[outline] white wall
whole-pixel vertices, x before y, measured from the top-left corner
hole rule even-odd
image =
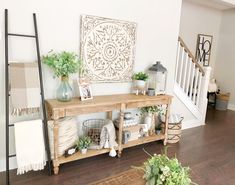
[[[215,77],[220,88],[223,92],[231,92],[230,103],[229,109],[235,110],[235,85],[234,81],[235,59],[235,49],[234,45],[235,41],[235,9],[231,9],[233,10],[228,10],[223,12],[222,22],[221,23],[220,36],[217,53],[217,57],[215,65]]]
[[[168,83],[167,88],[169,93],[172,92],[174,77],[175,62],[177,42],[180,18],[181,0],[137,0],[98,0],[72,0],[68,1],[58,0],[52,0],[48,1],[44,0],[37,1],[27,0],[1,0],[0,17],[0,24],[2,32],[4,23],[3,9],[8,7],[9,11],[10,32],[33,33],[33,26],[31,13],[36,11],[38,18],[38,25],[41,49],[41,53],[45,54],[51,49],[73,51],[79,53],[80,14],[87,14],[137,22],[138,23],[137,34],[137,38],[136,57],[134,70],[139,71],[148,68],[151,64],[157,60],[161,60],[168,69]],[[5,123],[4,106],[3,107],[4,98],[4,43],[1,39],[0,50],[0,97],[2,97],[0,111],[0,169],[5,169],[3,164],[5,152]],[[10,60],[22,60],[27,61],[36,59],[35,52],[34,42],[20,39],[15,40],[10,40]],[[130,83],[117,83],[113,84],[96,84],[92,86],[94,95],[105,94],[125,93],[130,92]],[[46,98],[53,98],[55,90],[58,81],[52,78],[52,74],[44,65],[45,92]],[[177,107],[178,102],[173,106]]]
[[[210,65],[212,68],[212,72],[211,76],[213,77],[214,70],[214,62],[215,64],[217,50],[219,35],[220,24],[222,16],[222,12],[223,11],[212,8],[207,7],[183,0],[182,5],[181,19],[180,28],[180,35],[186,44],[194,55],[194,57],[196,52],[197,36],[199,34],[205,34],[212,35],[213,37],[211,56],[210,61]]]
[[[210,64],[212,68],[212,72],[211,77],[216,78],[218,84],[222,92],[230,92],[231,94],[229,104],[229,109],[235,110],[235,88],[233,79],[233,75],[235,67],[235,60],[234,62],[235,54],[234,44],[235,42],[235,22],[234,24],[235,16],[235,9],[225,10],[224,11],[212,8],[207,7],[190,2],[186,0],[183,0],[182,4],[182,8],[180,28],[180,35],[188,46],[194,55],[195,55],[197,38],[197,34],[201,33],[206,34],[213,35],[212,51],[211,55]]]

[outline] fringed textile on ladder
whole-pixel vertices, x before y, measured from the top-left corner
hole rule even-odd
[[[45,155],[45,149],[43,133],[42,120],[32,120],[30,121],[16,122],[14,127],[15,129],[15,136],[16,156],[18,169],[17,170],[17,175],[20,175],[31,170],[37,171],[38,170],[42,170],[46,164]]]
[[[10,87],[11,103],[12,109],[11,114],[15,116],[18,116],[27,114],[31,114],[39,112],[40,104],[40,84],[38,71],[38,67],[37,63],[17,63],[13,62],[9,64],[10,72]]]

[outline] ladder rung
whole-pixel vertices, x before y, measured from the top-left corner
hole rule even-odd
[[[13,36],[26,37],[30,37],[35,38],[37,36],[31,35],[18,34],[8,33],[9,36]]]
[[[14,155],[10,155],[7,157],[11,158],[12,157],[16,157],[16,154],[12,154]]]

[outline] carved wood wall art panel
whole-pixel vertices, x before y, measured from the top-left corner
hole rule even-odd
[[[136,23],[106,18],[87,15],[83,15],[81,18],[81,58],[84,62],[85,75],[93,82],[99,83],[104,82],[125,82],[130,81],[133,73],[134,58],[135,54],[136,32]]]

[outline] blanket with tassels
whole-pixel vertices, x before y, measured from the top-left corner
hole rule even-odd
[[[15,127],[14,126],[15,134],[15,140],[16,156],[18,169],[17,170],[17,175],[20,175],[31,170],[37,171],[38,170],[42,170],[46,164],[45,155],[45,149],[43,133],[43,125],[42,120],[32,120],[28,121],[18,122],[14,123]]]
[[[17,116],[26,114],[30,114],[39,112],[40,104],[40,83],[39,79],[38,66],[36,62],[34,63],[18,63],[12,62],[9,66],[10,91],[11,103],[12,112],[11,113],[12,115]]]

